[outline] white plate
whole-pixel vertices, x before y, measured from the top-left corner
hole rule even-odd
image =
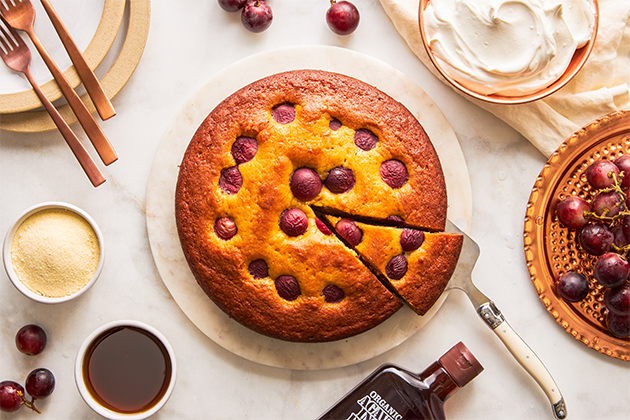
[[[162,139],[155,156],[148,182],[146,212],[149,240],[159,273],[176,302],[194,324],[211,339],[229,351],[252,361],[271,366],[294,369],[322,369],[346,366],[366,360],[390,350],[410,337],[426,324],[437,311],[445,299],[445,293],[427,314],[421,317],[406,307],[378,326],[362,334],[344,340],[327,343],[295,343],[270,338],[252,331],[231,319],[204,294],[191,273],[180,246],[174,216],[174,197],[179,165],[190,140],[199,125],[216,105],[238,89],[260,78],[283,71],[301,69],[317,69],[338,72],[357,78],[375,86],[404,104],[419,120],[432,140],[444,167],[449,199],[449,219],[470,226],[472,205],[469,175],[459,143],[450,125],[435,103],[411,80],[387,64],[365,55],[346,49],[324,46],[294,47],[266,52],[246,58],[228,67],[214,76],[191,97],[175,117]]]
[[[118,0],[93,0],[89,1],[69,0],[53,0],[52,5],[84,55],[89,66],[93,69],[103,60],[115,39],[124,14],[125,3]],[[26,78],[21,74],[10,69],[2,63],[0,69],[0,114],[20,112],[40,107],[41,103]],[[37,36],[57,65],[62,70],[72,86],[76,87],[80,81],[64,48],[48,16],[39,1],[32,1],[36,13],[34,29]],[[54,82],[50,73],[27,34],[22,31],[17,31],[29,46],[31,53],[31,71],[36,81],[51,101],[58,99],[62,94]]]

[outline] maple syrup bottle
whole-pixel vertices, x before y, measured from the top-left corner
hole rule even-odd
[[[320,420],[382,420],[445,419],[444,404],[445,400],[478,375],[484,369],[465,345],[461,341],[420,374],[416,374],[391,364],[381,366],[343,398],[332,408],[320,417]]]

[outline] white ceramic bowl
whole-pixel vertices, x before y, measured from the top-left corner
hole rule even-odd
[[[5,237],[2,256],[5,269],[9,278],[15,287],[23,294],[31,299],[41,303],[52,304],[65,302],[77,298],[86,292],[97,280],[102,270],[105,256],[105,246],[103,236],[98,226],[91,216],[83,210],[73,205],[62,202],[45,202],[34,206],[24,211],[8,231]],[[13,267],[11,255],[13,240],[17,231],[24,221],[34,214],[47,209],[59,209],[68,210],[73,212],[81,217],[89,223],[97,237],[100,249],[98,265],[92,277],[86,285],[79,290],[70,295],[59,297],[50,297],[44,296],[33,291],[23,284]]]
[[[472,97],[489,103],[513,105],[527,103],[541,99],[557,91],[568,83],[580,70],[586,62],[592,51],[597,35],[599,24],[599,0],[592,0],[593,12],[594,16],[593,29],[590,41],[584,46],[576,50],[568,67],[562,75],[551,84],[534,92],[520,95],[512,95],[506,96],[495,94],[487,94],[476,91],[466,86],[450,74],[448,70],[436,56],[430,46],[424,23],[424,11],[432,0],[420,0],[419,4],[418,19],[420,33],[423,44],[428,56],[435,67],[443,78],[460,91]]]
[[[98,328],[87,337],[79,349],[75,361],[75,382],[81,396],[86,403],[98,414],[110,420],[139,420],[144,419],[154,414],[163,407],[170,397],[173,391],[176,381],[177,369],[176,360],[173,349],[164,335],[154,328],[142,322],[131,320],[121,320],[108,323]],[[96,339],[107,331],[119,327],[131,327],[143,330],[153,336],[160,341],[166,350],[171,364],[171,374],[169,383],[166,391],[158,402],[149,409],[145,411],[134,413],[122,413],[111,410],[100,404],[91,394],[86,385],[84,377],[84,365],[88,351]]]

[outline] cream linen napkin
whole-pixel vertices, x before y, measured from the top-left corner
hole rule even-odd
[[[599,29],[596,41],[590,57],[581,70],[570,83],[554,94],[532,103],[517,105],[503,105],[489,104],[463,94],[466,98],[487,110],[510,125],[524,136],[546,156],[550,156],[562,142],[581,127],[598,118],[614,111],[630,108],[630,0],[599,0]],[[440,76],[428,57],[423,46],[418,26],[418,14],[419,0],[380,0],[381,4],[399,32],[412,50],[429,70],[446,83]]]

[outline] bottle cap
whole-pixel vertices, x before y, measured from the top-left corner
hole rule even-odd
[[[464,386],[477,376],[477,375],[483,371],[483,368],[467,347],[460,341],[441,357],[438,361],[454,380],[460,388]]]

